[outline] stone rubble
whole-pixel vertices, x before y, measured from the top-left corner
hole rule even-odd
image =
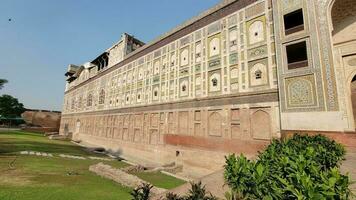
[[[41,152],[29,151],[21,151],[20,154],[23,155],[32,155],[39,156],[48,157],[52,157],[54,156],[50,153]]]
[[[63,158],[68,158],[77,159],[86,160],[86,158],[81,156],[75,156],[63,154],[58,155]]]
[[[64,154],[60,154],[57,156],[64,158],[76,159],[83,160],[89,159],[93,160],[108,161],[114,161],[116,160],[112,158],[98,157],[92,156],[86,157],[88,158],[81,156],[77,156]],[[43,152],[29,151],[20,151],[22,152],[18,152],[22,155],[33,155],[38,156],[51,157],[55,157],[50,153]]]
[[[99,157],[95,157],[91,156],[87,158],[94,160],[108,161],[113,161],[116,159],[107,158]]]
[[[102,177],[110,179],[118,183],[128,187],[135,188],[139,186],[143,183],[149,183],[131,174],[125,172],[119,169],[114,168],[108,165],[106,165],[102,163],[97,163],[99,164],[91,165],[88,169],[93,172]],[[155,187],[153,187],[152,190],[153,195],[156,195],[162,193],[166,191],[166,189]]]

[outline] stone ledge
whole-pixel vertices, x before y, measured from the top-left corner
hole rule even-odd
[[[93,172],[102,177],[107,178],[127,187],[134,188],[136,188],[144,183],[149,183],[141,179],[136,176],[129,174],[119,169],[112,168],[111,166],[103,164],[104,163],[97,163],[99,164],[92,165],[89,167],[89,171]],[[152,191],[153,195],[157,195],[162,193],[166,191],[166,189],[155,187],[153,187],[151,191]]]

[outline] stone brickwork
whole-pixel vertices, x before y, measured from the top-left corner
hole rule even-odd
[[[352,0],[319,0],[315,1],[301,0],[225,0],[214,7],[146,45],[129,35],[93,61],[82,66],[68,68],[67,79],[60,133],[64,135],[72,135],[73,139],[103,146],[131,160],[161,165],[174,162],[183,166],[183,172],[189,176],[204,175],[222,167],[225,155],[229,153],[243,153],[252,156],[272,139],[281,137],[281,132],[290,134],[290,131],[353,132],[355,128],[351,83],[356,73],[356,58],[355,37],[349,34],[353,31],[356,24],[355,12]]]

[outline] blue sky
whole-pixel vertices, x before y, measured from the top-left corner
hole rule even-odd
[[[1,0],[0,5],[0,78],[8,79],[9,83],[0,91],[0,95],[9,94],[17,98],[28,108],[38,109],[61,110],[62,106],[64,86],[64,74],[68,64],[80,64],[93,59],[103,51],[109,47],[120,38],[121,33],[126,32],[133,35],[146,43],[152,40],[192,17],[215,5],[219,0],[113,0]]]

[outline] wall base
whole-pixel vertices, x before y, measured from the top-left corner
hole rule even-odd
[[[225,161],[225,156],[231,153],[239,154],[244,153],[249,158],[253,158],[259,150],[263,150],[270,141],[248,141],[234,140],[232,141],[214,138],[209,139],[205,138],[188,136],[166,136],[165,140],[168,144],[158,144],[154,145],[148,144],[143,144],[127,141],[117,140],[110,138],[105,138],[82,134],[76,135],[76,137],[85,143],[94,144],[103,147],[108,150],[115,153],[131,162],[153,167],[169,164],[174,162],[178,165],[183,165],[183,171],[181,175],[190,178],[200,178],[223,168]]]

